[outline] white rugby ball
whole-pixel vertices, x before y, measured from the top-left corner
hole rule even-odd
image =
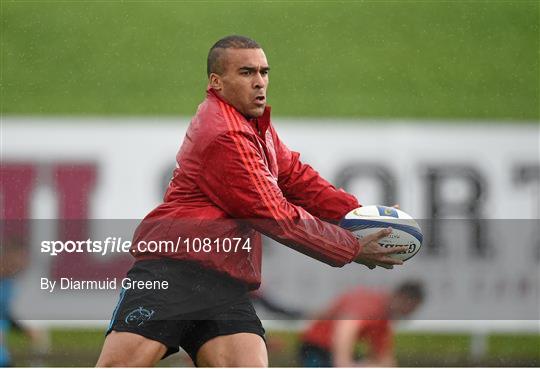
[[[359,238],[361,238],[385,228],[392,227],[392,234],[379,240],[380,245],[387,248],[392,248],[400,246],[408,246],[408,251],[392,255],[394,258],[405,261],[417,254],[421,247],[423,239],[423,235],[418,223],[409,215],[400,209],[384,206],[372,205],[358,208],[351,211],[340,221],[339,225],[351,231]]]

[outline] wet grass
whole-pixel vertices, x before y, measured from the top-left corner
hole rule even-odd
[[[210,46],[221,36],[236,33],[250,35],[263,45],[272,68],[269,100],[278,116],[474,119],[531,121],[539,119],[539,3],[535,1],[450,1],[248,2],[184,1],[180,2],[78,1],[15,1],[1,0],[2,115],[192,115],[203,97],[206,80],[206,55]]]
[[[396,355],[400,366],[538,366],[540,362],[540,335],[528,334],[516,335],[500,334],[488,336],[488,351],[486,357],[478,361],[472,360],[469,354],[470,337],[466,335],[448,334],[424,334],[402,333],[397,335],[395,345]],[[61,329],[51,330],[51,350],[44,356],[36,356],[28,348],[26,339],[18,335],[10,335],[9,340],[17,366],[29,366],[36,364],[43,366],[94,366],[100,351],[104,339],[103,330]],[[278,332],[269,332],[268,337],[270,362],[272,366],[297,366],[296,349],[298,345],[298,335],[294,333]],[[188,357],[177,354],[162,362],[162,366],[185,366],[190,364]]]

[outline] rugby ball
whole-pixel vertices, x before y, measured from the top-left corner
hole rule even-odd
[[[375,205],[359,207],[351,211],[340,221],[339,225],[351,231],[359,238],[361,238],[385,228],[392,227],[392,234],[379,240],[380,245],[386,248],[391,248],[401,246],[408,246],[408,251],[392,255],[394,258],[405,261],[417,254],[421,247],[423,239],[422,231],[416,221],[409,215],[402,210],[391,207]]]

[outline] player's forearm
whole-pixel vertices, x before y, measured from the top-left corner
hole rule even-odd
[[[334,366],[332,367],[346,367],[351,368],[349,367],[354,367],[358,366],[355,362],[349,359],[333,359],[332,365]]]
[[[287,219],[256,219],[251,221],[252,226],[260,232],[277,241],[295,250],[313,258],[335,267],[340,267],[354,260],[360,251],[360,246],[356,238],[349,232],[337,226],[327,223],[315,218],[307,219],[289,218]]]
[[[344,340],[339,340],[335,342],[333,347],[332,354],[332,363],[334,367],[355,367],[359,365],[353,359],[353,352],[354,342],[348,342],[354,339],[351,337]]]
[[[355,197],[340,189],[337,189],[330,184],[325,186],[321,185],[317,187],[312,187],[308,184],[302,186],[307,193],[300,196],[294,195],[286,194],[287,199],[292,203],[303,208],[313,215],[326,221],[336,224],[350,211],[356,208],[360,207],[360,205]]]
[[[310,166],[299,162],[298,154],[293,152],[291,156],[291,165],[287,171],[280,173],[279,183],[287,199],[292,203],[302,207],[312,214],[320,218],[328,221],[337,222],[349,211],[360,206],[356,198],[352,195],[346,192],[341,189],[337,189]]]

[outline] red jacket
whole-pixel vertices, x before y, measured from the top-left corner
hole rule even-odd
[[[135,232],[132,252],[138,260],[161,257],[195,261],[205,266],[225,273],[248,284],[251,289],[260,285],[262,248],[260,232],[296,250],[333,266],[341,266],[352,261],[360,251],[359,243],[353,234],[329,222],[337,223],[348,211],[360,206],[354,196],[334,187],[320,176],[313,168],[300,162],[299,153],[291,151],[280,140],[270,120],[270,107],[266,107],[263,117],[249,121],[210,89],[205,100],[199,107],[189,126],[183,143],[177,155],[177,165],[162,204],[148,214]],[[164,240],[178,241],[178,237],[183,238],[178,249],[153,252],[141,252],[136,247],[139,241]],[[248,240],[251,250],[241,249],[233,253],[217,249],[235,237]],[[200,238],[212,239],[209,252],[194,251]]]
[[[390,317],[388,313],[390,301],[390,295],[384,292],[357,287],[339,297],[326,312],[322,313],[319,320],[313,321],[306,331],[302,335],[302,341],[321,348],[328,351],[332,351],[334,338],[335,323],[339,320],[347,320],[351,324],[355,324],[359,327],[356,332],[356,340],[368,343],[370,354],[379,357],[392,350],[392,329],[390,323]]]

